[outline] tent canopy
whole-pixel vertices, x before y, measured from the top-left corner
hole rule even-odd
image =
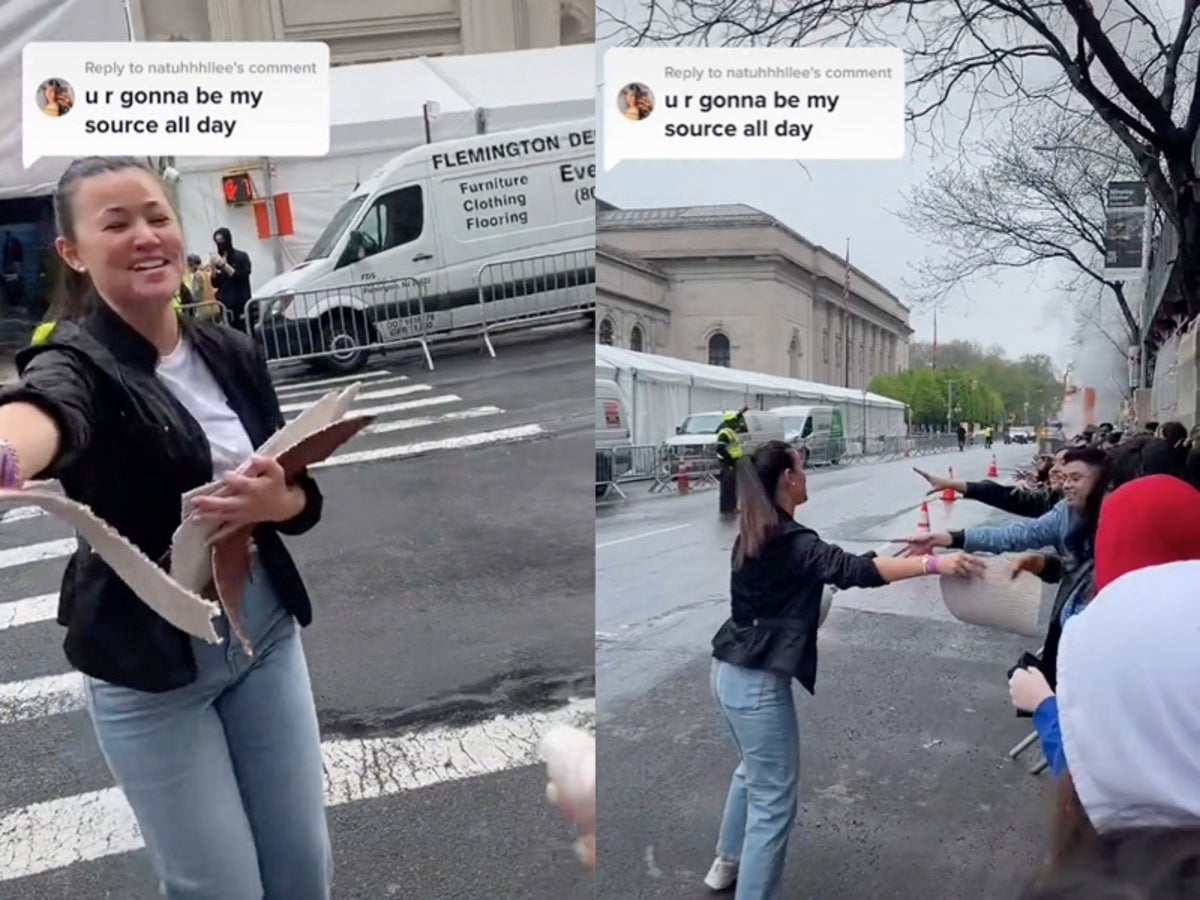
[[[425,142],[424,102],[436,102],[439,111],[430,123],[433,141],[455,140],[484,132],[493,133],[552,122],[586,118],[595,113],[591,80],[595,44],[551,48],[432,58],[417,58],[334,67],[330,72],[331,124],[330,157],[384,153],[389,157]],[[248,162],[239,158],[194,157],[175,161],[180,172],[212,170]],[[530,72],[539,72],[536,90],[529,89]]]
[[[5,111],[5,128],[0,131],[0,199],[46,196],[52,193],[69,160],[50,158],[40,158],[29,170],[24,167],[22,156],[22,107],[34,98],[24,96],[22,60],[22,50],[26,43],[48,41],[93,41],[122,42],[130,39],[123,0],[3,0],[0,4],[0,35],[8,36],[0,43],[0,108]]]
[[[746,403],[769,409],[789,405],[831,405],[842,409],[847,437],[901,436],[907,431],[904,403],[872,393],[760,373],[731,369],[611,347],[597,344],[595,362],[596,378],[611,380],[622,386],[630,399],[633,444],[656,445],[671,434],[688,414],[736,409]],[[857,452],[853,445],[847,455]]]
[[[692,384],[698,387],[734,390],[749,394],[791,395],[802,401],[864,404],[870,407],[904,410],[905,406],[902,402],[874,393],[754,372],[732,369],[601,345],[596,346],[597,377],[613,378],[620,369],[636,373],[638,378],[672,384]]]

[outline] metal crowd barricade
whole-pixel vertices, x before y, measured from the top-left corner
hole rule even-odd
[[[179,309],[181,313],[195,317],[228,325],[232,324],[232,320],[228,310],[223,303],[213,300],[181,305]]]
[[[495,331],[515,329],[574,319],[596,310],[596,260],[594,247],[490,263],[481,267],[476,277],[479,302],[479,334],[493,359],[495,352],[490,336]]]
[[[348,369],[359,368],[371,352],[415,345],[421,347],[428,369],[434,368],[429,346],[429,336],[438,329],[437,316],[425,309],[425,284],[410,277],[376,281],[371,280],[348,286],[282,293],[272,296],[252,299],[247,305],[244,327],[272,363],[328,360]]]
[[[605,499],[611,492],[615,492],[622,499],[628,499],[617,483],[619,478],[618,471],[619,466],[616,449],[597,448],[595,452],[595,492],[597,500]]]

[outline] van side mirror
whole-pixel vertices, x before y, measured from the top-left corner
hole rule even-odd
[[[677,425],[675,428],[675,435],[679,435],[683,434],[683,429],[682,425]]]

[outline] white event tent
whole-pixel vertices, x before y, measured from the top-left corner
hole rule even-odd
[[[272,191],[289,195],[295,233],[279,239],[284,270],[302,261],[324,227],[356,187],[394,156],[425,143],[424,103],[436,103],[438,112],[429,125],[434,142],[586,118],[594,116],[593,77],[595,44],[518,51],[413,59],[341,66],[331,69],[331,139],[329,155],[313,158],[271,158]],[[266,189],[262,158],[176,158],[175,167],[181,174],[177,194],[188,249],[206,256],[211,250],[211,232],[222,226],[230,228],[236,246],[252,254],[252,286],[258,288],[276,274],[271,239],[259,239],[251,208],[226,206],[221,191],[221,173],[235,167],[260,167],[253,175],[260,192]],[[538,74],[535,90],[529,77],[535,70]]]
[[[330,152],[324,157],[174,157],[173,166],[182,176],[174,188],[188,250],[205,257],[214,250],[211,237],[216,227],[229,227],[236,246],[252,255],[252,286],[257,288],[276,274],[276,255],[282,270],[301,262],[322,230],[356,186],[396,155],[426,142],[424,103],[436,104],[437,112],[430,122],[430,137],[434,142],[594,117],[595,44],[337,66],[330,69]],[[0,0],[0,33],[14,38],[0,43],[0,100],[4,109],[13,111],[11,127],[0,131],[0,199],[48,196],[70,160],[62,157],[43,158],[28,170],[22,163],[21,145],[22,63],[21,48],[29,41],[82,40],[127,41],[130,37],[123,0]],[[259,239],[253,208],[225,204],[221,187],[221,173],[237,168],[249,169],[260,193],[272,192],[289,194],[295,234],[276,238]]]
[[[862,438],[864,418],[868,438],[904,436],[906,432],[906,407],[902,402],[868,392],[766,374],[727,368],[611,347],[596,345],[595,378],[615,381],[625,392],[631,402],[632,442],[637,445],[657,445],[674,433],[674,429],[691,413],[739,409],[744,405],[767,410],[781,406],[815,404],[836,406],[842,410],[850,455],[856,451],[856,439]]]
[[[129,41],[130,33],[123,0],[1,0],[0,6],[0,62],[0,109],[4,110],[4,128],[0,129],[0,199],[46,196],[52,193],[57,182],[69,161],[61,158],[41,158],[27,170],[22,159],[22,109],[32,98],[24,94],[22,62],[22,50],[27,43],[43,41]]]

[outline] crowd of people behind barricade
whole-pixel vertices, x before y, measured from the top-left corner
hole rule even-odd
[[[1123,434],[1108,424],[1086,429],[1055,454],[1042,456],[1011,485],[992,481],[958,482],[923,474],[933,492],[949,489],[1022,518],[1009,524],[916,536],[909,540],[912,550],[927,552],[932,548],[1011,554],[1013,576],[1024,570],[1058,586],[1045,642],[1039,654],[1026,654],[1009,672],[1010,695],[1019,715],[1031,715],[1056,787],[1054,838],[1048,865],[1023,897],[1029,900],[1076,897],[1200,898],[1200,690],[1200,595],[1200,430],[1170,422]]]

